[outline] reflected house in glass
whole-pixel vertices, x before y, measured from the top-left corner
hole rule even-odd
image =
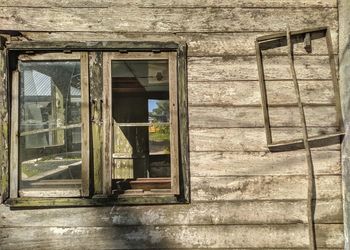
[[[20,155],[21,172],[20,176],[21,180],[20,189],[44,187],[49,188],[61,186],[67,187],[67,180],[72,180],[68,186],[79,186],[81,175],[81,158],[80,147],[81,141],[80,122],[81,118],[80,111],[81,94],[80,87],[80,75],[79,62],[20,62],[19,67],[21,75],[20,88],[20,147],[19,151]]]

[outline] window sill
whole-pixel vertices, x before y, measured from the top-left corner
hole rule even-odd
[[[43,208],[73,207],[91,207],[104,206],[127,205],[158,205],[188,203],[188,201],[181,199],[176,196],[168,194],[170,195],[146,196],[131,196],[115,197],[95,196],[91,198],[33,198],[25,197],[8,199],[5,203],[7,205],[12,209],[20,209]]]

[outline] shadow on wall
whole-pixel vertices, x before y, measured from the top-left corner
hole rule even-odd
[[[177,210],[176,205],[166,205],[166,210],[163,206],[105,207],[83,208],[66,208],[23,210],[14,210],[10,211],[8,207],[0,204],[0,249],[42,249],[145,249],[150,248],[154,249],[177,248],[182,248],[189,244],[188,240],[191,238],[191,231],[185,226],[173,226],[165,225],[164,222],[171,222],[171,218],[178,219],[175,214]],[[196,243],[191,243],[192,247]]]

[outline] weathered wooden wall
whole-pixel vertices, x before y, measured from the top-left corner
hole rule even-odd
[[[331,27],[335,52],[338,52],[338,9],[336,0],[263,0],[202,0],[198,1],[176,0],[142,0],[120,1],[76,0],[52,1],[34,0],[28,1],[0,0],[0,30],[20,30],[29,40],[85,40],[89,41],[103,40],[186,41],[188,45],[188,82],[190,139],[191,205],[52,209],[40,210],[10,211],[6,206],[0,206],[0,249],[46,248],[51,249],[73,248],[112,249],[137,248],[235,248],[242,249],[263,248],[306,249],[308,245],[307,214],[306,204],[307,192],[307,168],[303,150],[270,154],[267,150],[264,131],[254,45],[255,37],[277,31],[284,31],[288,23],[292,30],[326,25]],[[320,249],[343,249],[343,221],[340,154],[339,145],[313,150],[316,178],[315,218],[317,243]],[[315,41],[313,55],[307,55],[301,47],[296,48],[296,68],[303,93],[303,100],[310,104],[305,110],[311,134],[321,134],[335,130],[334,103],[324,41]],[[274,106],[271,110],[273,133],[276,139],[285,139],[301,135],[297,106],[285,105],[295,102],[293,87],[288,69],[288,62],[283,50],[275,50],[266,55],[269,99]],[[5,143],[0,146],[3,153]]]

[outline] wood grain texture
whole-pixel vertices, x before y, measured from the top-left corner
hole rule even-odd
[[[6,54],[4,50],[0,50],[0,179],[1,183],[0,188],[0,203],[8,197],[9,193],[8,185],[9,181],[8,175],[9,173],[9,158],[8,154],[9,142],[9,133],[8,135],[9,128],[8,100],[8,95],[7,97],[8,89],[7,83],[6,64]]]
[[[68,249],[77,248],[84,249],[93,247],[95,249],[131,249],[160,248],[261,248],[306,248],[308,244],[307,227],[305,224],[294,224],[290,225],[244,225],[196,226],[146,226],[124,227],[42,227],[4,228],[0,229],[0,237],[2,240],[0,244],[2,249],[20,249],[37,248],[44,246],[48,249]],[[316,232],[318,236],[317,243],[319,247],[341,248],[343,240],[343,226],[340,224],[319,224],[316,228]]]
[[[8,207],[0,206],[0,228],[12,227],[19,224],[24,227],[38,227],[42,226],[61,227],[89,227],[93,226],[104,227],[122,226],[143,225],[217,225],[258,224],[278,224],[307,223],[306,212],[306,200],[299,200],[297,201],[229,201],[205,203],[194,203],[187,205],[139,206],[126,206],[83,208],[65,208],[65,213],[62,213],[62,209],[19,210],[11,211]],[[332,199],[328,200],[320,200],[316,202],[315,219],[317,223],[342,223],[342,203],[341,199]]]
[[[264,127],[261,107],[219,107],[215,106],[193,107],[189,106],[189,119],[191,128],[218,128],[223,127],[227,128],[242,127]],[[337,121],[336,117],[335,106],[315,106],[311,107],[305,107],[305,110],[308,127],[316,126],[333,127],[337,126]],[[270,123],[272,127],[293,127],[300,126],[300,120],[299,113],[296,107],[270,107],[269,109]]]
[[[92,116],[91,128],[92,154],[92,161],[94,181],[94,194],[102,194],[102,174],[103,164],[102,141],[103,137],[102,124],[102,117],[103,83],[103,67],[102,53],[98,52],[89,52],[89,74],[90,94],[92,102],[91,103],[91,118]]]
[[[200,11],[196,8],[141,8],[119,7],[95,9],[93,8],[79,8],[68,11],[64,8],[49,8],[44,11],[39,8],[20,8],[16,7],[2,7],[0,11],[0,21],[4,30],[39,31],[104,31],[127,32],[222,32],[245,31],[283,31],[288,23],[293,30],[316,26],[329,26],[335,30],[337,26],[337,9],[333,8],[322,8],[315,10],[314,8],[292,9],[283,8],[279,9],[259,8],[245,9],[237,8],[201,8]],[[123,13],[123,16],[116,16],[115,13]],[[279,17],[283,16],[283,20]]]
[[[288,152],[265,153],[253,152],[242,153],[236,152],[191,152],[190,156],[191,164],[191,176],[195,177],[199,176],[203,177],[226,176],[235,176],[242,175],[246,176],[283,175],[306,175],[307,169],[305,158],[305,153],[302,149],[298,151]],[[341,174],[340,155],[340,151],[313,151],[312,153],[315,169],[315,175],[336,174]]]
[[[192,195],[192,200],[197,201],[218,201],[223,200],[227,201],[242,200],[271,200],[306,199],[307,195],[307,176],[242,176],[236,177],[191,177]],[[342,198],[341,187],[341,176],[332,175],[330,176],[318,176],[315,178],[316,186],[316,198],[319,199]]]
[[[190,129],[190,151],[209,151],[213,152],[228,151],[267,151],[265,132],[263,128],[223,128],[199,129]],[[274,141],[287,140],[302,138],[302,136],[300,128],[276,128],[272,129]],[[320,134],[331,133],[335,132],[335,128],[309,128],[310,136]],[[331,147],[333,149],[339,149],[339,144]],[[327,150],[330,148],[321,148],[321,150]]]
[[[252,7],[264,7],[262,8],[271,7],[297,7],[301,8],[310,7],[325,7],[334,8],[338,6],[336,0],[320,0],[316,1],[308,0],[284,0],[283,2],[275,0],[256,1],[254,0],[226,0],[222,1],[214,0],[186,1],[188,0],[168,0],[164,1],[156,0],[158,1],[150,0],[132,0],[125,2],[118,2],[110,0],[105,0],[101,1],[95,0],[66,0],[57,2],[53,0],[37,0],[33,1],[27,0],[22,1],[20,0],[2,0],[0,4],[1,7],[15,6],[20,7],[62,7],[77,8],[81,7],[100,8],[105,8],[115,6],[145,7],[187,7],[191,8],[198,7],[243,7],[247,8]]]
[[[188,59],[188,75],[189,81],[218,81],[257,80],[258,78],[256,60],[255,56],[225,56],[221,57],[194,57]],[[295,56],[295,66],[297,74],[299,80],[308,80],[331,79],[330,68],[328,58],[328,56],[319,56],[315,57],[311,56]],[[287,56],[267,56],[263,58],[265,78],[267,80],[290,80],[291,78]]]
[[[255,55],[254,44],[255,39],[258,37],[270,34],[272,32],[255,32],[221,33],[143,33],[124,33],[102,32],[22,32],[25,37],[30,40],[53,41],[137,41],[158,41],[171,42],[182,41],[187,43],[188,47],[188,55],[192,57],[205,56],[240,55]],[[325,39],[319,39],[311,42],[313,47],[312,54],[314,55],[327,55],[327,48]],[[338,44],[337,39],[338,35],[336,30],[332,30],[332,34],[334,50],[335,54],[337,52]],[[306,53],[303,44],[298,43],[295,47],[295,54],[301,55]],[[274,49],[263,52],[270,54],[276,54],[285,53],[285,49]]]
[[[221,106],[240,105],[256,105],[260,107],[261,99],[258,81],[211,81],[207,82],[203,81],[190,81],[188,85],[189,91],[189,104],[198,106],[213,105]],[[301,96],[304,103],[335,104],[332,83],[331,81],[319,81],[300,81]],[[269,105],[283,105],[292,103],[296,104],[296,97],[293,91],[293,86],[291,81],[267,81],[266,83]]]

